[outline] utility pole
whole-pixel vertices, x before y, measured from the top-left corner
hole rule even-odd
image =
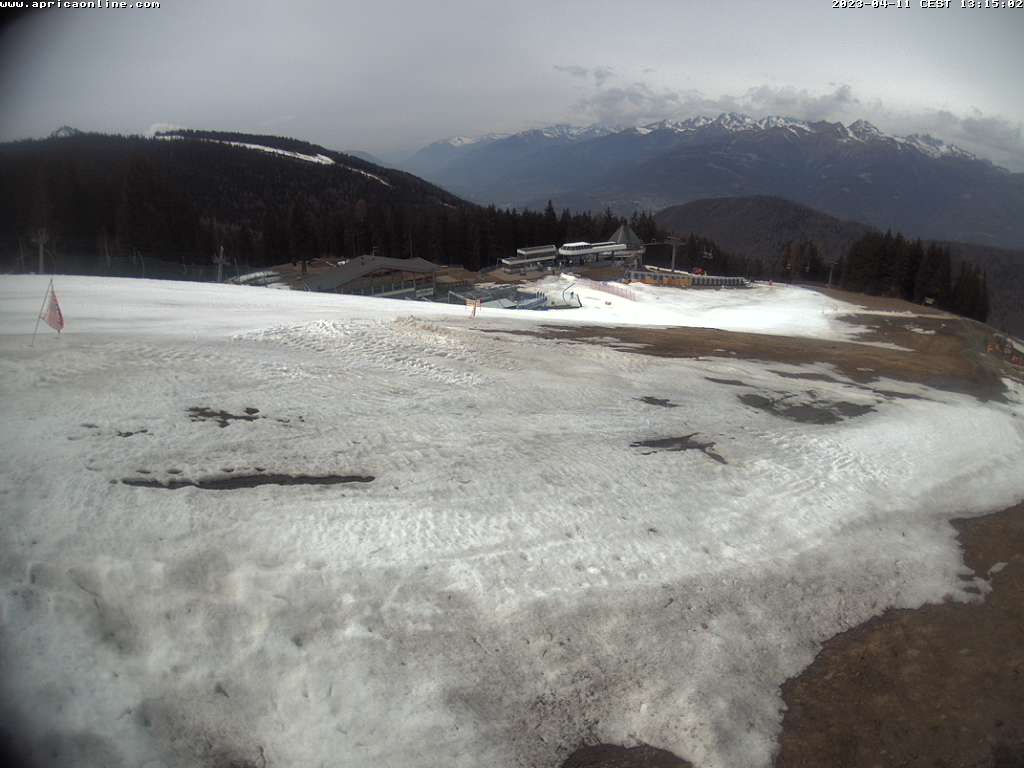
[[[224,250],[223,245],[220,245],[218,256],[215,256],[214,261],[217,265],[217,281],[218,283],[222,282],[223,267],[225,263]]]

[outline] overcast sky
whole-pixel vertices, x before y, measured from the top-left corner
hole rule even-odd
[[[27,12],[0,31],[0,140],[44,136],[62,124],[103,132],[141,133],[158,124],[291,135],[337,149],[362,149],[393,158],[442,137],[520,130],[559,122],[627,124],[731,110],[848,122],[863,117],[894,133],[929,132],[1016,170],[1024,170],[1024,9],[960,9],[922,10],[918,0],[911,9],[834,9],[831,0],[736,0],[721,3],[686,0],[525,0],[500,2],[459,0],[295,2],[165,0],[156,10],[39,10]]]

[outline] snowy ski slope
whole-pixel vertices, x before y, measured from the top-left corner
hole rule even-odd
[[[485,310],[473,321],[461,307],[189,283],[58,277],[56,287],[68,326],[61,338],[45,327],[33,347],[28,343],[46,278],[0,277],[0,567],[0,719],[50,764],[85,766],[555,766],[582,740],[653,744],[707,767],[769,766],[781,717],[779,685],[810,663],[821,641],[886,609],[944,599],[973,600],[965,572],[948,518],[1006,507],[1024,496],[1024,393],[1013,385],[1004,403],[893,381],[859,386],[825,365],[658,358],[603,347],[501,333],[545,322],[664,323],[845,339],[851,334],[837,316],[850,308],[798,288],[666,294],[646,287],[637,303],[604,294],[581,310],[541,313]],[[736,396],[750,392],[867,406],[875,410],[834,424],[801,424],[747,407]],[[122,481],[171,483],[260,475],[357,475],[373,481],[322,486],[268,484],[232,490],[140,487]],[[685,436],[711,448],[671,452],[632,444]],[[792,379],[793,374],[831,374],[838,382]]]

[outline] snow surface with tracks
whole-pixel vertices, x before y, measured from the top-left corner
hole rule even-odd
[[[542,279],[528,285],[528,290],[544,293],[554,302],[564,301],[568,291],[580,296],[583,306],[569,315],[573,318],[616,325],[679,326],[715,328],[723,330],[854,341],[862,330],[841,319],[843,315],[865,313],[863,309],[849,303],[832,299],[820,293],[790,286],[759,283],[750,289],[689,290],[632,283],[627,287],[636,299],[626,299],[603,291],[592,282],[563,274]]]
[[[503,333],[547,322],[629,322],[627,300],[555,313],[486,311],[471,321],[462,307],[187,283],[64,277],[56,281],[69,332],[28,341],[47,279],[0,277],[0,387],[4,428],[0,440],[0,720],[46,764],[83,766],[555,766],[581,742],[651,743],[707,767],[769,766],[781,718],[780,683],[808,665],[823,640],[892,606],[912,607],[988,586],[964,568],[948,518],[1006,507],[1024,494],[1022,392],[1012,386],[1006,402],[989,402],[894,381],[859,386],[825,365],[799,366],[726,359],[668,359],[588,344]],[[688,292],[698,304],[675,307],[676,324],[847,338],[836,303],[806,290]],[[800,424],[742,405],[738,393],[811,393],[814,398],[873,406],[865,415],[828,425]],[[270,485],[233,490],[131,488],[124,479],[185,479],[264,473],[368,475],[373,482],[330,486]],[[686,435],[711,444],[721,462],[700,451],[652,451],[631,444]],[[226,423],[189,417],[198,406],[256,417]],[[662,323],[673,298],[652,288]]]

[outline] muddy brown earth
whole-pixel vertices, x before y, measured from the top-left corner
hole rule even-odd
[[[192,487],[204,490],[233,490],[258,487],[264,485],[280,485],[284,486],[301,485],[331,485],[355,483],[368,483],[374,480],[374,476],[358,475],[316,475],[268,473],[258,474],[232,474],[194,479],[171,479],[163,481],[151,478],[125,478],[121,482],[126,485],[134,487],[170,490]],[[180,471],[170,470],[173,475]]]
[[[964,548],[965,561],[979,576],[990,579],[992,592],[970,604],[948,602],[912,610],[894,610],[829,640],[810,667],[782,687],[786,706],[776,768],[832,766],[838,768],[897,766],[1024,768],[1024,503],[1003,512],[976,519],[954,521]]]
[[[259,409],[252,407],[245,408],[243,414],[233,414],[223,410],[215,410],[209,407],[203,406],[196,406],[188,409],[190,420],[194,422],[207,421],[212,421],[218,424],[219,427],[225,428],[233,421],[254,421],[262,417],[258,416]]]
[[[786,402],[791,395],[785,394],[774,398],[752,393],[739,395],[740,401],[747,405],[799,423],[822,424],[833,424],[846,419],[853,418],[873,411],[874,407],[841,401],[819,401],[811,403],[790,403]]]
[[[691,450],[699,451],[715,461],[722,464],[728,463],[721,455],[714,451],[715,442],[694,439],[698,433],[693,433],[683,436],[632,442],[629,447],[649,449],[642,452],[645,456],[663,451],[672,452],[679,452]]]
[[[786,708],[774,768],[1024,768],[1024,503],[1002,512],[974,519],[954,520],[967,564],[991,589],[971,603],[945,602],[911,610],[893,610],[827,641],[811,666],[781,689]],[[1003,398],[1002,376],[1021,379],[1021,372],[986,350],[993,330],[984,325],[900,301],[823,290],[834,298],[860,304],[869,310],[925,312],[929,316],[852,315],[847,321],[869,329],[860,340],[889,343],[905,349],[686,328],[547,328],[537,335],[583,343],[609,344],[626,352],[673,357],[727,357],[797,364],[830,362],[842,376],[865,385],[884,377],[969,394],[983,400]],[[678,757],[643,745],[630,749],[611,745],[589,745],[574,752],[561,768],[640,768],[690,765]],[[722,385],[743,385],[738,380],[721,380]]]
[[[1002,512],[974,519],[953,520],[963,547],[965,563],[992,588],[973,603],[944,602],[912,610],[891,610],[826,642],[813,663],[802,673],[783,684],[784,716],[774,768],[1024,768],[1024,503]],[[560,768],[674,768],[691,765],[673,754],[644,745],[633,747],[602,744],[579,747]]]
[[[605,744],[597,744],[578,748],[563,762],[561,768],[692,768],[692,764],[676,756],[670,752],[645,745],[640,745],[629,748]]]
[[[674,408],[678,407],[678,404],[672,402],[667,399],[650,396],[643,396],[635,399],[650,405],[667,408]]]
[[[882,347],[861,343],[731,332],[713,329],[676,327],[670,328],[590,326],[580,327],[551,325],[529,330],[499,331],[516,335],[525,335],[610,346],[625,352],[666,357],[746,359],[797,365],[823,363],[831,364],[840,374],[857,383],[869,384],[883,378],[922,384],[938,389],[969,394],[983,400],[1001,399],[1004,393],[1003,376],[1023,378],[1024,371],[1012,367],[999,356],[986,352],[993,335],[992,329],[980,323],[948,315],[930,313],[924,317],[853,314],[843,318],[852,325],[867,329],[858,341],[886,343],[900,348]]]

